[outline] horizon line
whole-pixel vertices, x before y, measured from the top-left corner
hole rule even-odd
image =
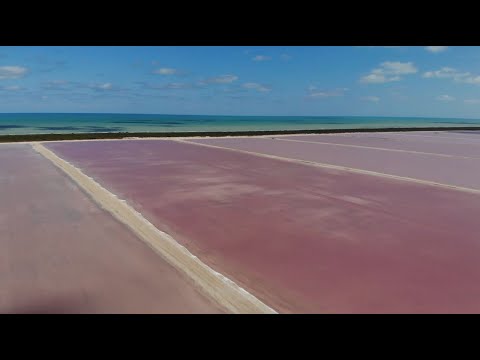
[[[343,117],[364,118],[397,118],[401,119],[408,118],[417,119],[421,118],[430,119],[455,119],[476,120],[480,120],[480,117],[448,117],[426,116],[401,116],[379,115],[248,115],[204,114],[182,114],[148,113],[132,113],[110,112],[0,112],[0,115],[9,115],[32,114],[73,114],[96,115],[145,115],[168,116],[204,116],[227,117],[283,117],[281,118],[290,117],[301,117],[324,118],[339,118]]]

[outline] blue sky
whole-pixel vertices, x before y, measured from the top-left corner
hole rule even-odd
[[[378,46],[306,47],[233,47],[0,47],[0,112],[92,112],[182,114],[253,115],[330,115],[455,117],[480,118],[480,47],[413,46],[409,47]]]

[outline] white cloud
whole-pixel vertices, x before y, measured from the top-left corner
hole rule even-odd
[[[68,81],[64,80],[50,80],[52,81],[48,81],[47,84],[58,85],[64,85],[69,83]]]
[[[104,91],[113,90],[114,88],[112,84],[110,83],[103,83],[99,84],[92,84],[88,86],[90,88],[95,90]]]
[[[174,90],[175,89],[189,89],[193,88],[193,85],[188,83],[170,83],[166,85],[162,88]]]
[[[220,75],[222,76],[214,77],[210,78],[205,81],[207,83],[211,83],[224,84],[231,83],[239,79],[238,76],[234,75]]]
[[[331,90],[320,90],[316,88],[318,87],[313,86],[309,86],[307,89],[309,93],[308,97],[312,99],[319,99],[331,97],[335,97],[344,96],[345,91],[349,90],[346,88],[339,88]]]
[[[462,74],[457,71],[456,69],[448,67],[443,67],[439,70],[433,71],[428,71],[423,74],[423,77],[428,78],[453,78],[457,77]],[[468,73],[463,74],[467,76]]]
[[[263,55],[257,55],[251,59],[254,61],[266,61],[271,60],[271,57]]]
[[[455,99],[456,98],[449,95],[441,95],[436,98],[436,99],[440,101],[444,101],[446,102],[450,101],[454,101]]]
[[[382,74],[378,74],[372,73],[363,77],[362,77],[360,81],[364,83],[384,83],[389,82],[398,81],[402,78],[398,77],[400,76],[388,77]]]
[[[468,99],[464,100],[465,103],[468,104],[480,104],[480,99]]]
[[[154,70],[153,73],[161,75],[171,75],[178,74],[178,70],[173,68],[161,68]]]
[[[406,75],[415,73],[418,71],[412,62],[392,62],[388,61],[380,64],[380,67],[373,69],[368,75],[364,76],[360,79],[360,82],[365,83],[385,83],[389,82],[398,81],[402,79],[399,75]]]
[[[291,60],[292,58],[292,56],[288,54],[281,54],[280,57],[282,60],[287,61]]]
[[[64,91],[73,89],[75,87],[83,88],[88,87],[90,88],[90,86],[82,83],[69,81],[65,80],[50,80],[48,81],[42,82],[41,85],[44,90],[59,91]]]
[[[461,72],[453,68],[447,67],[443,67],[439,70],[425,72],[423,75],[424,78],[452,78],[455,82],[475,84],[480,85],[480,76],[472,74],[469,72]]]
[[[383,62],[380,69],[376,69],[373,71],[381,72],[387,74],[403,75],[416,73],[418,71],[415,67],[412,62],[408,62],[404,63],[400,62],[390,62],[386,61],[388,62]]]
[[[102,83],[104,84],[99,84],[98,87],[99,89],[106,90],[111,90],[112,88],[112,84],[110,83]]]
[[[426,50],[433,53],[438,53],[446,51],[448,48],[448,46],[428,46],[424,48]]]
[[[461,78],[461,82],[463,82],[473,84],[480,84],[480,76],[469,76],[462,79]]]
[[[28,72],[28,69],[24,67],[18,66],[1,66],[0,69],[0,80],[5,79],[14,79],[22,77]]]
[[[142,82],[138,82],[144,89],[155,90],[180,90],[197,89],[201,89],[202,85],[206,85],[203,83],[192,83],[178,82],[174,82],[166,84],[151,84]]]
[[[247,89],[252,89],[256,90],[260,92],[267,92],[271,91],[271,88],[267,86],[256,83],[250,82],[252,83],[245,83],[241,86]]]
[[[380,101],[380,98],[376,96],[366,96],[361,98],[362,100],[376,103]]]
[[[356,48],[403,48],[406,46],[353,46]]]
[[[0,88],[1,90],[10,91],[17,91],[23,89],[21,86],[16,85],[12,85],[10,86],[4,86]]]

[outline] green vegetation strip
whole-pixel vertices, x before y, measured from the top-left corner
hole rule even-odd
[[[0,143],[12,142],[49,141],[72,140],[109,139],[121,139],[127,137],[136,137],[140,138],[153,137],[205,137],[244,136],[278,135],[299,134],[321,134],[344,133],[386,132],[426,131],[476,130],[480,132],[480,127],[413,127],[411,128],[377,128],[345,129],[330,129],[308,130],[289,130],[267,131],[227,131],[205,132],[141,132],[137,133],[133,132],[97,133],[82,133],[60,134],[39,134],[17,135],[0,135]]]

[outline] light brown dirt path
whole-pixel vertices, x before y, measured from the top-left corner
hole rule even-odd
[[[160,231],[124,201],[121,200],[70,164],[36,142],[33,146],[35,150],[51,161],[87,193],[93,200],[117,219],[129,227],[136,235],[194,283],[203,293],[225,309],[235,313],[275,313],[275,311],[230,280],[206,265],[166,233]]]

